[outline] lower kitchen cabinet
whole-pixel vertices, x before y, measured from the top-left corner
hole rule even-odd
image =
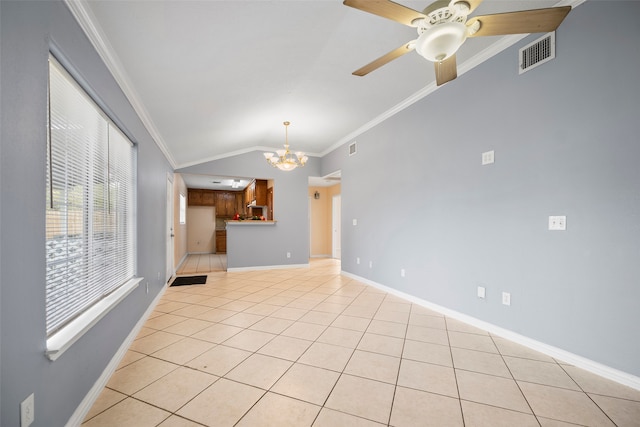
[[[215,236],[216,238],[216,252],[217,254],[226,253],[227,251],[227,234],[226,230],[216,230]]]

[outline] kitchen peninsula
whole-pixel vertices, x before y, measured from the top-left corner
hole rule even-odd
[[[206,188],[188,188],[188,203],[190,212],[200,212],[199,217],[193,216],[189,223],[189,229],[193,230],[194,235],[190,240],[195,241],[187,244],[191,251],[203,253],[208,252],[223,254],[229,252],[227,232],[229,224],[240,223],[247,224],[274,225],[272,199],[273,187],[269,185],[269,180],[251,179],[245,188],[241,188],[225,190]],[[215,223],[214,238],[209,238],[209,222],[212,217]],[[268,219],[266,221],[255,220],[262,218]],[[201,212],[210,208],[211,212]]]
[[[259,269],[263,267],[271,266],[285,263],[286,262],[276,262],[273,258],[279,258],[270,250],[270,242],[277,238],[277,221],[271,220],[226,220],[227,240],[227,271],[240,271],[248,269]],[[283,253],[278,255],[284,261],[291,254]]]
[[[228,225],[226,226],[233,225],[231,226],[240,225],[249,225],[253,226],[258,225],[256,226],[265,225],[274,225],[278,222],[274,220],[254,220],[250,219],[248,220],[227,220],[224,222]]]

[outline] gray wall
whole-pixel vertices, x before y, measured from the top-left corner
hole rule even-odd
[[[0,342],[0,426],[19,426],[19,403],[33,392],[35,399],[35,426],[61,426],[66,423],[105,368],[121,344],[162,287],[157,272],[164,278],[165,190],[166,175],[172,169],[144,128],[115,82],[63,3],[56,1],[2,1],[0,5],[0,46],[1,50],[0,87],[1,94],[0,191]],[[45,250],[45,179],[48,55],[51,45],[61,54],[61,59],[97,98],[138,145],[138,242],[137,272],[149,281],[150,292],[146,295],[144,282],[55,362],[45,358]]]
[[[274,215],[277,224],[273,226],[231,226],[227,228],[228,268],[238,268],[308,264],[310,247],[309,235],[308,176],[318,176],[320,163],[318,158],[311,157],[305,167],[289,172],[283,172],[268,165],[260,151],[249,153],[179,169],[175,172],[223,176],[248,177],[263,179],[273,179]],[[291,258],[286,257],[287,252],[291,252]]]
[[[261,242],[238,240],[239,245],[263,245],[265,265],[306,264],[309,247],[307,177],[342,170],[342,249],[344,270],[635,375],[640,375],[640,344],[637,339],[640,264],[640,218],[638,119],[640,88],[635,79],[640,63],[640,32],[635,17],[640,16],[638,2],[588,2],[573,11],[558,31],[558,59],[522,76],[517,76],[515,47],[466,74],[429,97],[357,138],[359,154],[348,159],[345,146],[297,171],[285,174],[268,167],[259,152],[185,168],[185,172],[275,179],[274,201],[278,223]],[[63,426],[107,365],[122,342],[163,285],[156,275],[164,276],[165,181],[170,168],[64,5],[57,1],[0,1],[1,92],[0,171],[0,425],[19,425],[19,402],[35,392],[35,426]],[[139,145],[138,186],[138,273],[150,281],[150,294],[140,287],[54,363],[45,358],[44,285],[44,193],[47,54],[52,43]],[[548,215],[568,215],[567,232],[546,231]],[[480,152],[496,150],[496,164],[480,167]],[[512,293],[512,307],[502,306],[498,295],[504,290]],[[474,293],[477,285],[487,286],[487,300],[479,301]],[[233,262],[239,267],[258,264],[253,256]],[[406,268],[407,278],[400,278],[399,268]]]
[[[640,289],[640,147],[639,138],[640,88],[637,77],[640,66],[640,2],[587,2],[572,11],[557,32],[557,59],[520,76],[517,72],[517,49],[540,36],[531,36],[357,138],[358,154],[348,158],[345,145],[323,158],[322,173],[342,169],[342,267],[345,271],[640,377],[640,341],[638,337]],[[566,232],[547,231],[548,215],[567,215]],[[495,150],[495,164],[481,167],[481,152]],[[512,306],[501,305],[501,291],[511,292]],[[486,286],[487,300],[476,298],[476,286]],[[406,278],[400,278],[400,268],[406,269]]]

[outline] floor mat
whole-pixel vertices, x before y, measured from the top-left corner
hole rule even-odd
[[[178,277],[174,280],[170,286],[182,286],[187,285],[204,284],[206,283],[207,275],[199,275],[195,276],[186,276]]]

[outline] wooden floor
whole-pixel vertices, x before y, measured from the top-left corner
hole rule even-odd
[[[176,272],[176,275],[181,275],[199,273],[203,273],[221,271],[226,271],[227,267],[227,258],[226,254],[189,254],[182,264],[181,264]]]

